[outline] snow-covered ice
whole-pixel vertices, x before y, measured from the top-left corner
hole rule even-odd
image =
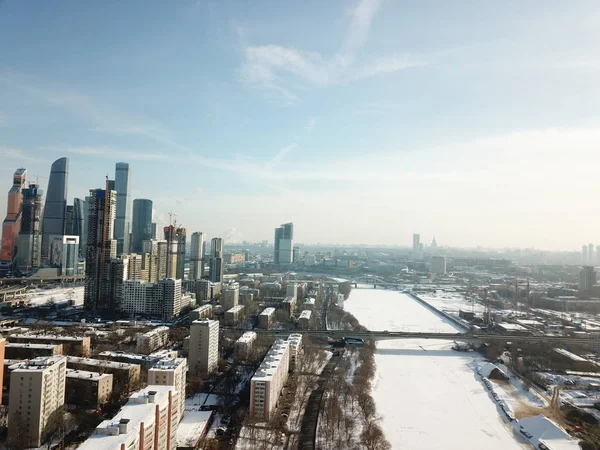
[[[45,289],[35,289],[28,291],[26,295],[30,305],[36,305],[40,306],[45,304],[49,301],[53,301],[57,303],[72,299],[74,300],[75,306],[83,305],[84,287],[82,286],[75,286],[73,287]]]
[[[393,448],[404,448],[416,450],[450,449],[473,450],[505,450],[531,448],[513,432],[512,428],[505,422],[473,369],[473,361],[481,358],[475,353],[454,352],[451,348],[452,342],[435,340],[412,339],[408,340],[391,340],[378,342],[375,358],[377,372],[373,394],[379,413],[382,417],[382,427]],[[396,331],[423,331],[454,332],[459,331],[447,320],[435,314],[405,294],[393,291],[354,289],[345,304],[345,309],[354,315],[360,323],[370,329]]]

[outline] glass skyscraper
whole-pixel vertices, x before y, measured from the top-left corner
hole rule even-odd
[[[61,236],[65,234],[67,188],[68,184],[68,174],[69,162],[68,158],[64,157],[57,160],[52,164],[48,185],[42,223],[42,256],[48,257],[51,236],[57,235]]]
[[[117,241],[117,254],[128,253],[131,228],[131,221],[130,190],[131,188],[129,163],[117,162],[115,169],[115,175],[114,188],[117,192],[117,201],[116,218],[114,226],[114,237]]]
[[[153,204],[151,200],[145,199],[134,199],[133,204],[132,233],[132,253],[142,253],[142,242],[145,240],[149,240],[153,238],[152,219],[152,212]]]

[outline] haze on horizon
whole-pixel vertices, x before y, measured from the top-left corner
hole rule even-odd
[[[0,3],[0,41],[7,43],[0,51],[0,214],[4,214],[11,175],[17,167],[26,167],[45,190],[51,162],[64,155],[70,158],[69,202],[102,185],[106,174],[112,177],[117,160],[131,163],[133,198],[152,198],[158,223],[166,223],[168,210],[178,213],[178,221],[189,229],[251,241],[272,240],[274,226],[294,221],[296,242],[318,243],[411,245],[412,232],[420,233],[425,244],[435,235],[440,246],[531,247],[577,251],[584,242],[600,243],[600,213],[596,205],[600,140],[600,13],[594,1],[503,2],[351,0],[293,2],[145,1],[98,3],[52,0],[45,2],[6,0]]]

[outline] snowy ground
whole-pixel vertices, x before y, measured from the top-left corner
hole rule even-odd
[[[82,286],[77,286],[75,287],[58,288],[48,289],[35,289],[27,292],[27,298],[30,305],[43,305],[49,301],[52,300],[57,303],[71,299],[75,300],[75,306],[83,305],[84,287]]]
[[[452,342],[431,340],[411,340],[380,341],[375,357],[377,372],[373,395],[382,419],[382,427],[393,448],[404,448],[416,450],[446,449],[477,450],[484,448],[490,450],[505,450],[530,448],[524,441],[514,434],[512,428],[503,420],[495,404],[473,370],[473,361],[481,357],[474,353],[461,353],[450,350]],[[398,292],[381,290],[362,290],[353,290],[344,308],[354,315],[366,328],[395,331],[425,331],[454,332],[459,331],[449,321],[438,316],[406,295]]]

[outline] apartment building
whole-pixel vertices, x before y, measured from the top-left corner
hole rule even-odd
[[[312,311],[310,310],[305,310],[300,314],[298,323],[301,330],[307,330],[310,328],[312,316]]]
[[[161,326],[142,334],[138,334],[136,342],[136,351],[139,353],[148,354],[157,350],[167,345],[169,336],[169,328],[165,326]]]
[[[262,329],[267,330],[272,326],[275,319],[275,314],[276,310],[272,307],[267,307],[259,314],[258,321],[258,328]]]
[[[66,369],[66,394],[65,403],[85,409],[96,409],[108,401],[113,388],[113,374]]]
[[[283,303],[282,301],[283,308],[289,316],[291,316],[295,309],[297,300],[296,301],[296,297],[290,296],[284,298]]]
[[[219,322],[207,319],[203,319],[192,322],[190,329],[189,359],[190,375],[205,375],[210,373],[217,369],[218,355],[219,329]]]
[[[253,344],[257,337],[256,333],[252,331],[246,331],[234,344],[234,356],[236,360],[243,360],[247,359],[252,350]]]
[[[66,357],[62,356],[52,356],[32,359],[11,372],[8,418],[8,441],[12,446],[39,447],[47,436],[56,426],[55,418],[61,414],[65,399]]]
[[[86,441],[79,446],[79,450],[170,450],[176,448],[176,431],[181,418],[179,411],[179,397],[184,394],[179,392],[172,386],[160,386],[152,385],[131,395],[123,408],[111,419],[103,421]]]
[[[141,366],[137,364],[133,364],[103,360],[67,356],[67,367],[70,369],[113,374],[113,389],[120,389],[126,391],[130,391],[137,388],[140,383]]]
[[[174,358],[158,361],[148,372],[148,385],[172,386],[183,395],[179,395],[179,415],[182,416],[185,408],[186,376],[188,368],[188,363],[186,358]]]
[[[255,373],[251,380],[250,397],[250,416],[256,419],[268,421],[275,410],[280,393],[288,378],[290,352],[288,342],[278,338],[269,350],[260,366]]]
[[[89,336],[78,337],[68,336],[44,335],[12,334],[7,337],[8,342],[13,343],[28,343],[53,344],[55,345],[62,344],[62,350],[65,355],[73,356],[86,357],[90,356],[91,342]]]
[[[238,283],[231,283],[225,287],[222,291],[220,299],[220,303],[226,311],[238,305],[239,303],[239,292],[240,292]]]
[[[244,305],[236,305],[225,312],[224,317],[224,324],[227,326],[233,326],[237,324],[240,320],[242,318],[244,309]]]
[[[190,321],[200,320],[206,318],[211,319],[213,315],[213,306],[210,304],[205,304],[189,312]]]
[[[289,335],[287,341],[289,344],[290,353],[289,366],[290,373],[296,370],[298,357],[302,349],[302,342],[303,338],[302,334],[295,333]]]
[[[53,344],[31,343],[33,344],[25,343],[7,343],[5,347],[5,357],[8,359],[32,359],[40,357],[59,355],[63,355],[63,348],[62,344]]]

